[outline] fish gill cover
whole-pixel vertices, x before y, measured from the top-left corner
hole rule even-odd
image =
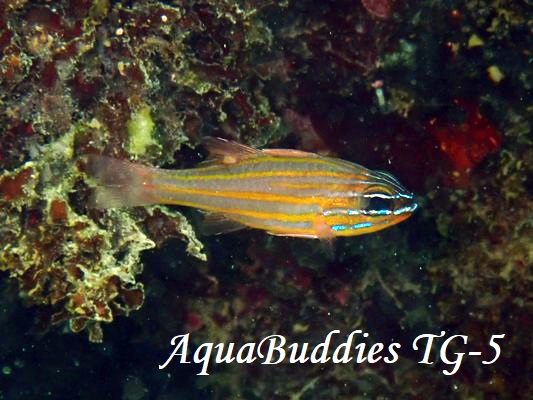
[[[302,1],[226,0],[147,2],[91,0],[35,1],[7,0],[0,3],[0,242],[2,354],[1,398],[64,397],[75,386],[79,398],[273,398],[418,398],[434,392],[434,398],[519,398],[531,391],[531,319],[532,179],[533,149],[531,145],[531,4],[527,1],[497,0],[473,1]],[[421,209],[408,222],[373,235],[336,241],[333,258],[311,241],[270,237],[258,231],[245,231],[218,237],[197,237],[198,215],[186,209],[161,206],[103,211],[87,207],[92,185],[82,158],[89,154],[101,154],[167,168],[193,167],[202,159],[201,138],[216,135],[253,146],[294,148],[334,156],[391,173],[423,199]],[[422,368],[407,345],[394,365],[280,365],[273,367],[233,364],[214,366],[209,377],[195,378],[196,370],[176,367],[170,375],[156,370],[172,336],[184,331],[194,333],[194,344],[219,341],[245,343],[280,331],[293,342],[318,343],[332,329],[347,331],[362,327],[371,333],[370,342],[398,340],[441,330],[466,335],[485,345],[493,333],[508,333],[500,361],[489,368],[469,358],[453,379],[444,379],[436,368]],[[99,385],[101,369],[107,371],[108,383]],[[80,331],[101,345],[88,345]]]

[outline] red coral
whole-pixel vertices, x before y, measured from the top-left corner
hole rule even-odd
[[[66,203],[61,200],[55,199],[51,202],[50,207],[50,215],[52,219],[53,222],[58,223],[66,221],[66,220],[68,216],[68,209]]]
[[[185,321],[187,329],[187,331],[192,332],[196,331],[200,329],[204,326],[204,323],[201,316],[197,313],[193,312],[187,312],[185,317]]]
[[[23,170],[17,174],[13,176],[6,176],[0,180],[0,194],[3,199],[7,201],[11,201],[16,199],[23,195],[23,188],[28,182],[30,178],[33,171],[31,168],[28,168]]]
[[[454,186],[467,186],[472,169],[477,165],[489,154],[494,152],[500,148],[502,143],[502,136],[492,124],[481,114],[477,105],[456,99],[454,103],[458,110],[466,112],[467,116],[463,122],[458,124],[447,122],[443,122],[438,118],[433,118],[428,122],[427,127],[436,140],[439,148],[448,161],[451,169],[445,178],[445,182]]]
[[[379,18],[386,19],[390,17],[392,10],[392,0],[361,0],[362,3],[366,10],[373,15]]]
[[[345,305],[349,295],[349,289],[348,285],[342,285],[338,290],[333,293],[333,295],[335,299],[341,306]]]

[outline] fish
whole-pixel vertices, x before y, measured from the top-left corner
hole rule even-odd
[[[355,163],[304,151],[289,149],[257,149],[232,141],[215,137],[204,138],[204,144],[209,153],[207,160],[195,168],[174,170],[157,168],[115,158],[97,155],[88,156],[87,169],[96,185],[89,206],[97,208],[111,208],[145,206],[159,204],[186,206],[202,210],[206,215],[204,223],[206,233],[215,234],[236,231],[243,228],[253,228],[263,230],[272,235],[329,240],[336,237],[361,235],[376,232],[408,219],[418,207],[413,195],[393,176],[387,172],[371,170]]]

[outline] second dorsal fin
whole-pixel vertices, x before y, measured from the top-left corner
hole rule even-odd
[[[234,164],[242,160],[259,155],[261,151],[242,144],[217,137],[207,137],[202,140],[209,153],[207,162],[212,163],[229,165]]]

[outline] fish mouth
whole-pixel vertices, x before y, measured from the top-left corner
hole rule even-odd
[[[413,203],[401,207],[396,209],[393,211],[393,215],[398,216],[400,216],[404,214],[411,214],[419,207],[418,203],[414,202]]]
[[[396,196],[403,201],[401,203],[397,208],[395,208],[392,214],[395,216],[399,217],[403,216],[407,217],[411,215],[414,211],[420,207],[420,203],[413,193],[406,192],[404,193],[400,193]]]

